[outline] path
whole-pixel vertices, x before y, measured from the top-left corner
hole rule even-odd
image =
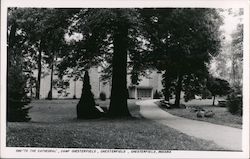
[[[140,101],[136,102],[136,104],[140,105],[140,114],[146,118],[156,121],[162,124],[170,127],[180,131],[188,135],[202,139],[209,140],[213,141],[213,142],[222,147],[228,150],[241,151],[242,149],[242,142],[241,144],[242,136],[242,130],[240,129],[214,124],[206,122],[198,121],[184,118],[175,116],[165,111],[160,108],[154,103],[157,100],[146,100],[142,101]]]

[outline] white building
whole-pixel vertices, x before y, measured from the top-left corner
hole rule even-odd
[[[161,91],[163,87],[161,82],[162,78],[160,73],[157,73],[157,71],[151,71],[153,72],[149,73],[149,78],[143,77],[140,82],[139,85],[132,85],[130,77],[130,75],[127,76],[127,85],[129,93],[129,98],[138,99],[153,98],[153,95],[156,90]],[[98,68],[97,67],[89,69],[90,82],[94,96],[95,98],[99,98],[101,92],[105,93],[107,98],[109,98],[111,93],[111,81],[102,81],[101,78],[101,73],[98,72]],[[69,87],[67,90],[68,94],[67,96],[63,96],[59,94],[58,95],[58,90],[54,89],[53,90],[53,98],[73,98],[73,97],[75,93],[76,98],[80,98],[82,89],[82,80],[74,81],[71,78],[69,82],[70,83]],[[50,75],[48,75],[41,79],[40,98],[43,99],[47,97],[50,89]]]

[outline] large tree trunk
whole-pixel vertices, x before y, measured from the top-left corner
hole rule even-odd
[[[177,83],[175,95],[175,106],[178,107],[180,106],[180,99],[182,87],[182,77],[183,76],[179,75],[177,81]]]
[[[117,27],[118,27],[114,35],[114,43],[113,41],[114,47],[114,52],[112,62],[113,69],[112,72],[112,78],[111,99],[108,114],[109,117],[118,117],[131,116],[128,109],[127,102],[127,54],[128,40],[127,42],[128,36],[128,29],[127,25],[123,22],[119,22],[118,24],[117,22]]]
[[[171,82],[169,78],[168,76],[167,78],[167,72],[165,72],[164,85],[164,99],[167,101],[169,101],[170,95],[170,88]]]
[[[36,99],[40,99],[40,89],[41,75],[41,67],[42,53],[42,48],[41,44],[42,46],[42,41],[40,41],[39,51],[37,52],[39,52],[38,59],[37,64],[38,62],[38,73],[37,77],[36,90]]]

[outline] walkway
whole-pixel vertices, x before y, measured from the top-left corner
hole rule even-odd
[[[139,105],[140,105],[140,111],[141,115],[148,119],[150,119],[158,122],[164,125],[168,126],[186,134],[190,136],[196,137],[201,139],[210,140],[217,144],[218,145],[228,150],[241,151],[242,149],[242,131],[241,129],[233,128],[225,126],[213,124],[211,123],[193,120],[175,116],[170,114],[167,112],[158,107],[154,102],[158,100],[145,100],[143,101],[139,101],[135,103]]]

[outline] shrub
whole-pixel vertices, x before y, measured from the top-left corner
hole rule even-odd
[[[228,98],[227,105],[228,111],[232,114],[237,114],[242,115],[242,96],[240,95],[238,95],[234,93],[233,93],[229,95]]]
[[[153,99],[160,99],[161,98],[161,94],[156,90],[153,96]]]
[[[106,94],[103,92],[101,92],[100,95],[100,100],[105,101],[106,99]]]

